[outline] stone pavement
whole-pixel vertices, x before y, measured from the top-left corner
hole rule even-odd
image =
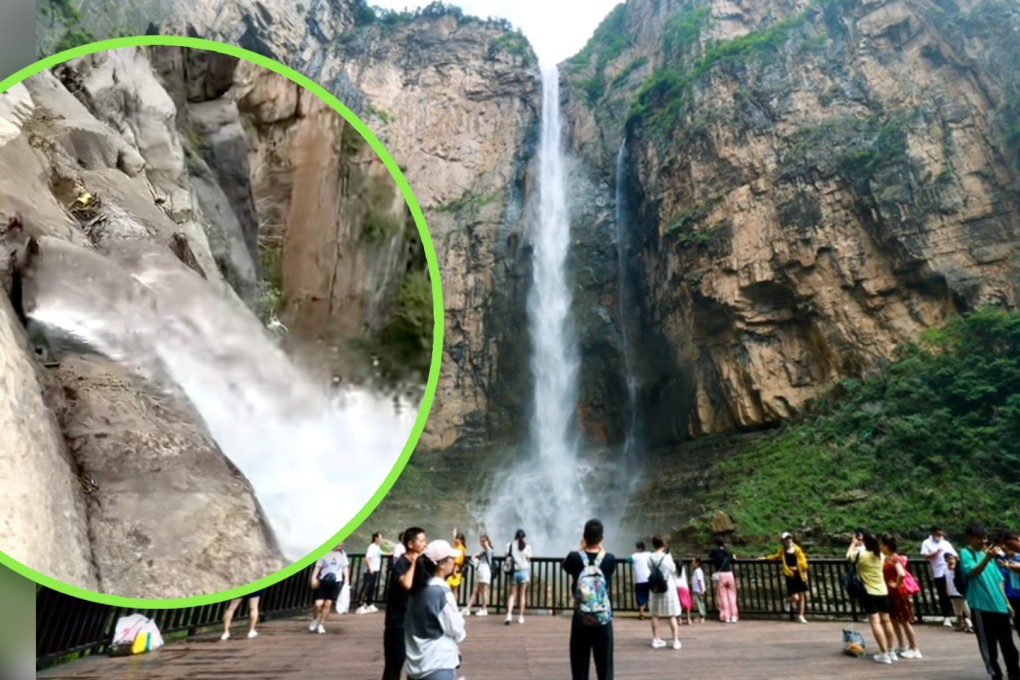
[[[931,625],[917,627],[923,660],[902,660],[890,666],[841,654],[841,630],[849,623],[813,621],[806,626],[778,620],[743,621],[731,626],[712,621],[681,628],[682,650],[650,648],[650,623],[623,616],[615,621],[615,677],[619,679],[696,677],[735,680],[762,678],[787,680],[830,677],[855,679],[898,678],[925,678],[931,680],[959,680],[985,677],[974,636]],[[302,619],[280,619],[260,625],[258,638],[249,640],[244,637],[245,621],[235,622],[234,630],[240,637],[222,643],[213,632],[185,640],[172,642],[157,652],[135,657],[90,657],[38,673],[38,678],[108,680],[224,679],[333,678],[348,680],[377,680],[381,675],[383,613],[334,617],[325,636],[308,633]],[[502,616],[470,617],[461,673],[468,680],[569,680],[568,643],[570,616],[528,615],[525,624],[503,625]],[[873,645],[867,623],[856,623],[869,645]]]

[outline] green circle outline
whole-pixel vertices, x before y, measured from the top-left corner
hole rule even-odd
[[[73,58],[111,49],[145,46],[173,46],[218,52],[257,64],[287,78],[298,85],[310,91],[336,111],[357,130],[379,156],[395,181],[409,207],[425,251],[433,298],[434,327],[432,356],[425,390],[415,423],[395,465],[365,506],[333,536],[305,557],[276,572],[254,582],[219,592],[182,598],[160,599],[131,598],[94,592],[64,583],[27,567],[0,550],[0,562],[20,575],[44,586],[67,595],[109,606],[154,609],[164,609],[214,604],[273,585],[301,571],[358,528],[389,491],[405,467],[422,434],[437,389],[442,353],[444,322],[441,281],[435,250],[421,209],[410,186],[399,167],[372,131],[347,107],[328,91],[307,77],[275,60],[237,46],[211,40],[178,36],[153,35],[124,37],[99,41],[72,48],[47,57],[21,69],[0,81],[0,94],[29,77]]]

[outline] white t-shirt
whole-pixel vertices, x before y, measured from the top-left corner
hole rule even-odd
[[[704,573],[702,568],[700,566],[693,570],[691,584],[693,593],[703,594],[706,590],[706,586]]]
[[[651,553],[647,551],[632,554],[632,566],[635,583],[644,583],[648,582],[650,575],[650,569],[649,560]]]
[[[331,551],[325,555],[316,562],[316,566],[320,567],[319,578],[330,573],[334,574],[338,582],[343,580],[344,569],[348,566],[348,558],[345,551]]]
[[[942,549],[936,556],[928,560],[931,566],[934,579],[946,576],[947,570],[945,559],[946,554],[957,554],[950,542],[945,537],[937,541],[930,536],[921,544],[920,554],[923,556],[937,549]]]
[[[371,543],[367,549],[365,557],[366,571],[377,572],[381,569],[381,560],[382,552],[380,546],[375,543]]]
[[[406,552],[406,548],[402,542],[395,544],[393,549],[392,556],[392,563],[396,564],[397,560]]]
[[[513,541],[508,545],[508,549],[514,562],[514,570],[529,570],[532,553],[530,544],[526,544],[523,551],[519,550],[517,541]]]

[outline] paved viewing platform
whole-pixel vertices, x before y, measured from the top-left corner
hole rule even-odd
[[[925,678],[929,680],[959,680],[986,677],[974,636],[931,624],[917,627],[922,660],[902,660],[890,666],[874,663],[869,656],[874,650],[867,623],[811,621],[807,626],[783,620],[744,620],[731,626],[714,621],[680,627],[682,650],[650,648],[650,623],[625,614],[615,621],[615,668],[617,680],[690,677],[738,679],[765,678]],[[377,680],[381,676],[383,611],[374,614],[333,616],[324,635],[308,633],[304,618],[272,620],[260,625],[257,639],[246,639],[246,621],[234,621],[234,639],[221,643],[218,630],[168,644],[157,652],[131,657],[92,656],[37,673],[39,678],[124,680],[213,679],[342,678],[346,680]],[[570,616],[527,615],[525,624],[504,625],[502,616],[468,618],[468,638],[462,646],[464,663],[459,673],[468,680],[569,680],[568,644]],[[842,655],[842,628],[853,625],[864,634],[870,648],[864,660]]]

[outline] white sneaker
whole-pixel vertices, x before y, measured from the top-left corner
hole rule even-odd
[[[525,621],[524,616],[519,616],[518,621],[519,624],[524,624]]]
[[[309,632],[316,632],[317,626],[319,625],[317,619],[313,619],[311,623],[309,624],[308,629]]]
[[[221,642],[222,641],[226,641],[230,639],[230,633],[228,632],[224,632],[220,637]]]
[[[808,623],[807,619],[803,616],[798,616],[798,623],[802,624],[806,624]]]
[[[943,619],[943,624],[941,624],[945,627],[951,627],[954,625],[949,617]]]
[[[923,658],[919,650],[907,649],[899,652],[899,657],[905,659],[919,659]]]
[[[327,633],[324,627],[321,623],[316,627],[316,632],[319,634],[323,634]]]
[[[657,649],[666,647],[666,643],[663,639],[656,638],[651,641],[651,647]]]
[[[463,617],[468,617],[472,614],[471,613],[469,608],[465,607],[460,612]]]
[[[886,664],[891,664],[893,663],[891,659],[887,653],[883,653],[873,655],[873,660],[876,662]]]
[[[673,642],[672,646],[674,650],[680,650],[682,646],[680,641],[676,638]]]
[[[363,605],[357,608],[355,612],[358,615],[364,615],[364,614],[368,613],[368,608]]]
[[[784,613],[789,613],[791,610],[791,603],[788,601],[784,601],[783,608]]]
[[[369,604],[366,609],[367,614],[368,613],[374,613],[378,612],[378,608],[373,604]]]
[[[890,660],[894,662],[899,660],[899,658],[895,650],[890,650],[887,654]]]
[[[512,622],[512,614],[508,613],[505,618],[504,624],[509,626]]]
[[[247,637],[247,638],[251,639],[256,637],[258,636],[258,632],[256,630],[252,630],[248,632]]]
[[[487,610],[483,608],[478,612],[477,612],[476,616],[488,616],[488,614]]]

